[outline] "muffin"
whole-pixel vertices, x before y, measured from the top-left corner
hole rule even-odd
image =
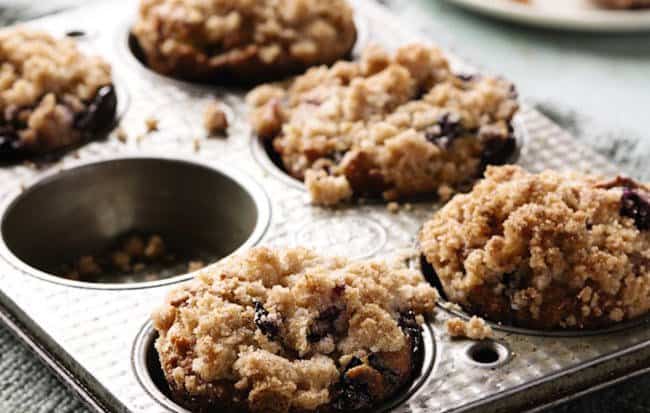
[[[74,42],[68,39],[55,39],[46,33],[25,28],[9,28],[0,31],[0,161],[12,160],[35,154],[41,154],[79,143],[101,132],[105,132],[114,124],[117,100],[112,82],[110,65],[101,58],[87,56],[80,52]]]
[[[650,0],[596,0],[597,3],[602,6],[607,8],[618,9],[631,9],[646,8],[650,7]]]
[[[150,68],[162,74],[188,80],[222,83],[230,82],[255,83],[281,78],[291,74],[301,72],[311,65],[329,64],[349,54],[356,42],[356,31],[352,9],[345,0],[320,1],[316,0],[202,0],[198,1],[182,0],[141,0],[139,17],[132,30],[141,56]]]
[[[437,48],[419,44],[411,44],[400,48],[392,55],[376,45],[367,48],[359,62],[338,62],[330,68],[324,67],[313,68],[289,83],[261,85],[247,96],[254,131],[279,159],[286,172],[305,183],[315,204],[333,205],[355,197],[378,197],[390,201],[430,195],[446,198],[453,192],[466,187],[481,175],[486,165],[506,163],[517,149],[511,121],[518,109],[515,89],[511,83],[496,77],[456,74],[450,70],[448,61]]]
[[[422,253],[435,272],[449,300],[459,304],[468,312],[494,321],[516,326],[540,329],[578,329],[603,327],[646,314],[650,307],[650,189],[625,177],[602,182],[598,177],[548,171],[538,174],[531,174],[516,166],[488,167],[485,178],[470,193],[456,196],[424,225],[419,237]]]
[[[203,270],[193,281],[172,291],[161,308],[153,314],[154,326],[159,335],[155,344],[172,397],[181,404],[196,411],[301,412],[355,411],[372,407],[388,399],[410,383],[421,367],[423,314],[432,313],[438,294],[416,271],[382,262],[350,262],[342,258],[326,258],[306,249],[273,250],[265,248],[256,248]]]

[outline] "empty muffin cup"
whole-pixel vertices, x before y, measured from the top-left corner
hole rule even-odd
[[[168,410],[177,413],[190,413],[192,412],[174,401],[163,373],[158,354],[154,346],[158,334],[154,329],[151,322],[147,322],[136,338],[132,351],[132,367],[139,382],[151,397]],[[397,395],[373,411],[380,412],[390,412],[402,404],[407,403],[409,399],[417,397],[416,393],[431,375],[437,350],[435,343],[433,332],[428,324],[424,324],[422,328],[423,346],[421,357],[421,369],[415,377],[410,386],[406,387]]]
[[[183,160],[151,157],[127,157],[82,164],[43,177],[35,183],[9,197],[2,210],[0,252],[11,263],[26,273],[51,281],[94,288],[132,288],[171,282],[194,269],[216,261],[238,250],[255,244],[265,232],[270,216],[269,203],[263,189],[247,176],[223,167]]]

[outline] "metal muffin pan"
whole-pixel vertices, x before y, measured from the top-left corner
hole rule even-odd
[[[175,81],[150,72],[133,57],[128,46],[128,28],[138,7],[129,0],[96,3],[81,9],[30,22],[34,26],[57,34],[79,29],[92,34],[82,38],[83,48],[106,57],[131,99],[120,125],[129,139],[123,143],[114,131],[107,139],[90,143],[65,155],[59,162],[38,167],[23,164],[0,167],[0,316],[95,412],[149,412],[182,411],[158,389],[149,371],[153,333],[147,319],[173,285],[192,276],[188,273],[168,280],[126,284],[101,284],[72,282],[50,275],[42,261],[52,253],[65,255],[78,247],[79,240],[103,241],[116,233],[118,228],[138,227],[138,221],[121,222],[130,214],[115,213],[105,228],[86,220],[94,211],[99,215],[117,211],[99,201],[101,188],[147,212],[142,224],[157,210],[176,217],[165,222],[183,234],[183,213],[215,232],[239,223],[245,227],[240,236],[227,242],[223,254],[254,245],[313,247],[324,253],[360,258],[370,257],[403,258],[405,251],[412,251],[417,230],[439,205],[421,201],[392,215],[382,203],[375,202],[329,209],[310,206],[303,187],[272,172],[245,121],[244,91]],[[494,340],[479,343],[449,339],[444,330],[444,321],[453,315],[442,307],[428,324],[427,360],[419,380],[397,401],[384,409],[402,413],[462,411],[520,411],[537,409],[644,372],[650,364],[650,332],[644,324],[597,335],[557,336],[537,335],[533,332],[497,329]],[[524,107],[516,119],[526,137],[518,163],[533,172],[548,168],[573,169],[613,176],[617,171],[607,160],[576,144],[570,136],[533,109]],[[370,0],[352,0],[367,35],[363,42],[377,42],[392,49],[409,41],[434,40],[406,29],[409,25],[394,18],[388,11]],[[230,109],[228,138],[208,138],[202,127],[202,113],[205,103],[216,96]],[[185,197],[182,205],[151,206],[160,194],[146,185],[156,183]],[[146,133],[145,120],[151,116],[159,120],[160,131]],[[451,57],[455,68],[464,72],[472,69]],[[219,213],[236,210],[226,225]],[[69,214],[73,205],[79,205],[84,214]],[[97,202],[75,198],[82,192]],[[156,179],[170,173],[164,186]],[[129,185],[131,181],[143,184],[139,189]],[[26,248],[29,244],[39,246],[35,252]],[[87,188],[92,180],[98,188]]]

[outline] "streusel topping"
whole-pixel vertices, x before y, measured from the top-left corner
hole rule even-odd
[[[20,139],[20,145],[44,150],[66,146],[80,138],[75,122],[81,122],[79,115],[83,114],[97,94],[100,88],[111,84],[111,70],[109,64],[99,57],[88,56],[80,52],[74,42],[68,39],[56,39],[46,33],[25,28],[8,28],[0,31],[0,134],[5,138],[10,133]]]
[[[403,357],[409,341],[400,320],[407,313],[427,314],[432,313],[438,294],[416,271],[382,262],[349,262],[342,258],[323,258],[308,250],[298,248],[278,251],[265,248],[256,248],[245,254],[233,257],[203,271],[191,282],[171,292],[164,306],[153,315],[154,324],[160,335],[156,343],[166,377],[175,393],[180,391],[193,398],[239,397],[252,411],[312,410],[334,401],[334,392],[344,372],[354,370],[365,375],[371,371],[357,370],[374,358],[386,362]]]
[[[263,85],[252,91],[247,99],[252,109],[253,130],[263,139],[272,139],[274,151],[281,155],[284,168],[293,176],[306,182],[315,203],[330,204],[342,201],[354,194],[364,196],[382,196],[389,200],[458,188],[477,179],[486,164],[504,163],[515,150],[511,121],[518,108],[514,87],[509,83],[496,77],[455,75],[451,72],[447,60],[437,48],[418,44],[400,47],[393,56],[378,46],[369,47],[358,62],[339,62],[330,68],[324,67],[312,68],[305,74],[286,84]],[[338,178],[329,180],[325,175]]]
[[[356,33],[352,10],[345,0],[318,1],[312,0],[142,0],[138,20],[133,29],[153,68],[164,73],[184,73],[190,77],[199,77],[209,76],[212,69],[222,67],[236,68],[240,65],[259,65],[280,67],[295,64],[303,66],[328,63],[344,56],[352,47],[356,39]],[[256,69],[240,67],[245,71]]]
[[[419,238],[423,253],[437,274],[449,299],[460,304],[471,312],[497,321],[542,328],[572,327],[576,328],[600,326],[646,314],[650,308],[650,191],[646,186],[624,178],[603,182],[596,177],[547,171],[540,174],[531,174],[516,166],[488,167],[485,178],[469,194],[457,195],[425,224]]]

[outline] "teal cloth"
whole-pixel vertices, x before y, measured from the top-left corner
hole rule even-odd
[[[650,141],[646,127],[650,105],[650,35],[614,35],[582,34],[532,29],[480,17],[461,10],[442,0],[383,0],[387,5],[438,44],[485,70],[503,75],[517,83],[523,99],[551,117],[585,144],[593,147],[620,165],[622,169],[631,175],[650,180],[650,168],[646,167],[650,153]],[[89,411],[45,367],[35,356],[4,327],[0,325],[0,412],[44,413],[48,412],[83,413]],[[650,377],[641,377],[550,410],[557,413],[650,412]],[[75,4],[82,4],[82,0],[52,0],[45,2],[20,1],[0,2],[0,26],[60,10]]]

